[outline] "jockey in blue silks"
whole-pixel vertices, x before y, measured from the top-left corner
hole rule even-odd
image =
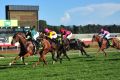
[[[37,39],[39,36],[39,32],[36,31],[35,26],[33,26],[28,32],[27,30],[26,36],[28,40],[33,40],[31,41],[37,45],[35,46],[39,46],[39,43]]]
[[[39,32],[36,31],[34,26],[32,27],[30,33],[31,31],[32,40],[33,38],[36,42],[37,38],[38,36],[39,38]]]

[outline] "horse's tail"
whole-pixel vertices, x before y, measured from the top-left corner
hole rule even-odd
[[[90,47],[89,43],[87,46],[84,42],[81,42],[82,46],[86,48],[89,48]]]

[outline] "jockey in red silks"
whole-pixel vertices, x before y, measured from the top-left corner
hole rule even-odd
[[[65,39],[66,38],[70,39],[72,36],[72,32],[63,28],[61,28],[60,31],[61,35],[62,33],[62,38]]]
[[[98,35],[99,35],[103,38],[107,40],[108,44],[109,45],[110,45],[109,41],[110,37],[110,32],[106,30],[105,30],[102,28],[99,33]]]

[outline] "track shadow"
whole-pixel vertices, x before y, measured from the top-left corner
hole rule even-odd
[[[88,60],[84,60],[89,62],[94,61],[99,61],[95,59],[92,59]]]
[[[18,67],[25,66],[24,64],[13,64],[10,66],[7,64],[1,65],[0,63],[0,70],[5,69]]]
[[[94,58],[92,56],[86,57],[88,56],[82,57],[78,57],[80,56],[76,57],[69,58],[71,59],[77,59],[80,58],[78,59],[86,58],[84,59],[89,58]]]
[[[116,58],[112,59],[107,59],[104,61],[119,61],[120,59],[120,58]]]
[[[4,69],[13,68],[11,67],[7,64],[5,65],[0,65],[0,70]]]

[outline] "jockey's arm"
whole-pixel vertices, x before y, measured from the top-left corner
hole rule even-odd
[[[103,38],[105,38],[107,34],[104,34]]]

